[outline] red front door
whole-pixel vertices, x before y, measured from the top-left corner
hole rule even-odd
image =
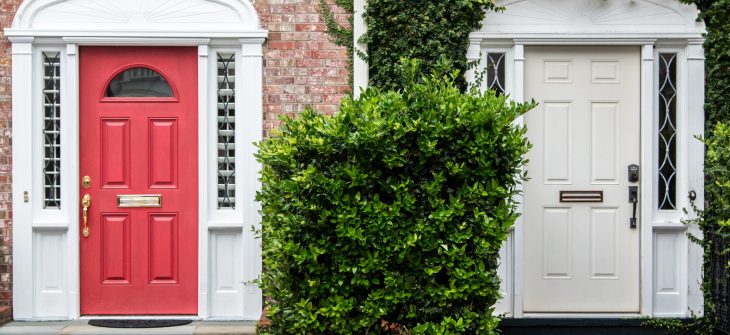
[[[197,49],[188,47],[82,47],[80,51],[80,195],[80,207],[81,315],[197,314],[198,222]]]

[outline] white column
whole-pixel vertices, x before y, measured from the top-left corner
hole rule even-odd
[[[260,205],[255,199],[256,192],[262,188],[258,177],[262,166],[256,160],[254,156],[257,150],[254,144],[262,141],[263,127],[263,83],[262,46],[264,38],[241,40],[242,48],[241,73],[247,74],[247,79],[237,86],[238,99],[243,102],[246,107],[245,112],[236,115],[247,115],[241,125],[237,123],[237,136],[242,136],[235,141],[243,145],[242,150],[237,153],[237,159],[238,178],[244,179],[241,193],[244,222],[241,247],[243,255],[243,272],[244,298],[243,315],[245,319],[258,320],[262,311],[262,293],[258,286],[250,281],[258,279],[262,270],[261,240],[257,239],[250,228],[261,229]]]
[[[364,89],[368,87],[369,81],[369,64],[357,54],[357,50],[367,53],[367,46],[359,42],[360,38],[366,33],[367,29],[363,16],[365,9],[365,4],[366,0],[354,0],[354,8],[353,33],[354,39],[353,43],[355,51],[353,57],[353,88],[354,96],[357,98]]]
[[[653,186],[654,182],[653,173],[655,167],[653,154],[654,150],[654,90],[654,44],[644,44],[642,50],[641,95],[642,99],[641,110],[641,123],[642,127],[641,142],[641,183],[640,194],[641,214],[639,222],[643,242],[653,241]],[[651,242],[641,244],[641,288],[641,313],[645,315],[653,315],[653,246]]]
[[[78,45],[69,42],[66,46],[66,56],[65,63],[61,65],[62,73],[61,85],[63,97],[61,102],[62,124],[62,133],[67,135],[61,136],[62,146],[62,160],[63,166],[61,171],[65,171],[62,184],[62,192],[69,195],[63,199],[68,205],[67,211],[69,226],[67,233],[67,258],[69,266],[68,271],[68,317],[72,319],[80,317],[80,259],[79,222],[78,199],[80,199],[79,188],[75,185],[79,185],[79,108],[78,104],[79,90],[79,82]]]
[[[688,152],[688,168],[689,190],[696,195],[695,203],[700,209],[704,208],[704,144],[693,137],[697,136],[704,137],[705,65],[704,50],[702,46],[703,39],[690,40],[687,49],[687,104],[688,118],[687,126],[689,141],[687,148]],[[701,290],[703,253],[702,247],[690,241],[688,253],[688,309],[696,315],[703,315],[703,298]],[[688,226],[688,232],[701,238],[701,231],[697,225]],[[696,213],[690,209],[689,213],[690,219],[696,217]],[[680,194],[677,196],[686,196]]]
[[[32,221],[32,199],[43,195],[32,193],[32,165],[32,151],[27,149],[31,146],[33,134],[32,130],[33,66],[32,61],[33,37],[9,37],[12,44],[12,145],[12,174],[13,184],[12,191],[13,225],[13,316],[15,320],[29,319],[33,317],[33,269],[32,240],[33,236]]]
[[[465,74],[466,79],[468,84],[471,85],[475,84],[479,71],[481,71],[484,65],[485,64],[481,64],[481,38],[469,37],[469,44],[466,57],[469,64],[476,62],[477,65],[467,70]]]
[[[523,280],[524,252],[524,245],[522,220],[521,218],[516,221],[514,229],[514,296],[513,305],[515,318],[523,318],[523,300],[524,284]],[[514,90],[512,98],[515,102],[524,102],[524,67],[525,59],[524,44],[515,43],[514,48]],[[518,124],[525,124],[522,116],[518,120]],[[521,196],[517,199],[521,204],[522,198]],[[519,211],[522,212],[522,208],[520,205]]]
[[[198,189],[199,195],[198,207],[199,223],[198,276],[198,284],[199,288],[198,292],[198,317],[205,319],[209,318],[208,279],[209,260],[208,253],[208,190],[209,186],[208,171],[209,162],[208,157],[208,140],[202,140],[198,142]],[[209,48],[207,44],[199,44],[198,50],[198,137],[202,139],[208,139],[208,120],[216,117],[208,109],[209,85]]]

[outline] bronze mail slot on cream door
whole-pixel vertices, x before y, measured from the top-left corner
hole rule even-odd
[[[161,207],[161,195],[118,195],[118,208],[157,208]]]
[[[603,202],[603,191],[560,191],[560,203],[571,202],[590,202],[599,203]]]

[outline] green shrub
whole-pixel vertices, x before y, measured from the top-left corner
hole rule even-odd
[[[499,320],[493,316],[493,306],[499,297],[499,279],[496,273],[499,248],[517,217],[513,199],[524,176],[521,171],[529,147],[523,128],[514,121],[534,105],[508,103],[505,98],[491,94],[461,93],[455,82],[456,74],[444,75],[435,74],[416,81],[418,62],[406,62],[401,71],[406,83],[402,91],[366,90],[358,100],[346,99],[335,116],[324,116],[308,109],[296,119],[285,119],[279,134],[260,143],[257,158],[264,166],[262,174],[263,187],[257,198],[262,203],[264,268],[261,284],[268,299],[268,313],[271,323],[262,334],[493,334]]]

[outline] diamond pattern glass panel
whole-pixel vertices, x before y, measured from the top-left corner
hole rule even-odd
[[[224,208],[235,209],[235,57],[235,53],[217,53],[217,67],[218,71],[217,78],[218,85],[217,94],[218,155],[218,188],[217,201],[219,209]]]
[[[677,70],[676,61],[677,53],[661,53],[659,56],[659,84],[658,101],[659,113],[658,140],[659,144],[658,153],[658,199],[659,209],[664,210],[676,210],[676,180],[677,172],[676,163],[677,145],[676,140],[677,130],[676,126],[677,102],[677,88],[676,84]]]
[[[488,53],[487,56],[486,73],[487,85],[488,89],[495,91],[498,96],[504,94],[505,92],[504,84],[505,80],[505,64],[504,60],[505,56],[505,53]]]
[[[60,162],[60,115],[61,111],[60,104],[60,52],[43,52],[44,81],[43,88],[43,115],[44,119],[43,134],[43,142],[44,146],[43,157],[44,161],[43,165],[44,183],[44,208],[53,208],[60,209],[61,205]]]

